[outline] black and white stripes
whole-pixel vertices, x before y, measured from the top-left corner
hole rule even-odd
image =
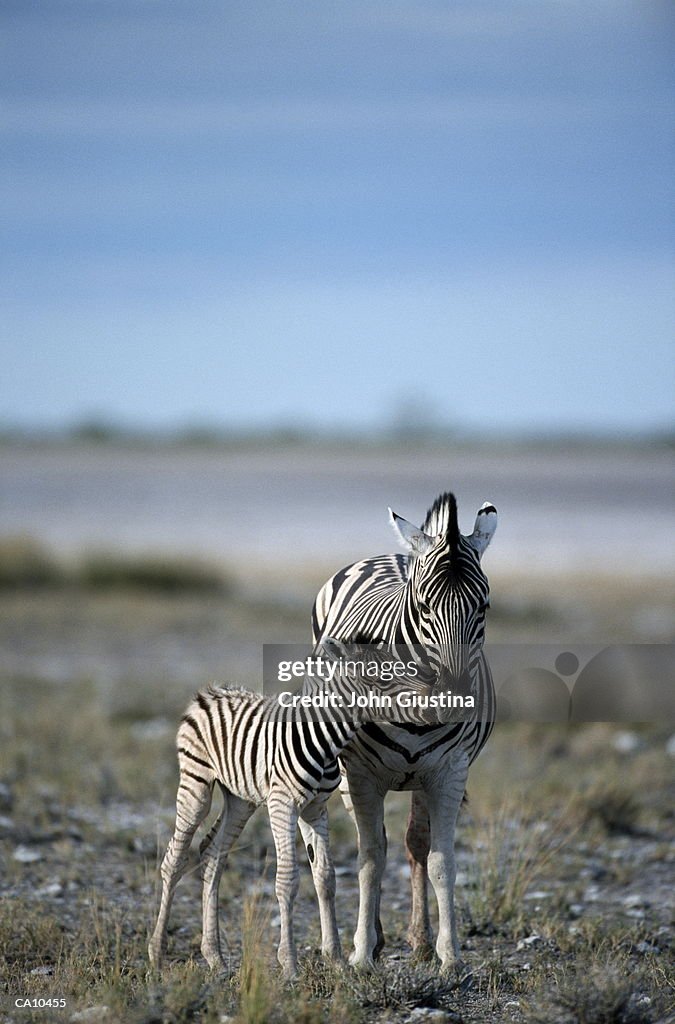
[[[446,917],[441,914],[436,949],[445,967],[458,957],[452,896],[454,873],[454,822],[463,795],[468,767],[489,737],[494,719],[494,689],[483,646],[490,587],[479,562],[497,526],[495,507],[487,502],[478,510],[472,535],[460,535],[455,497],[446,492],[435,499],[420,529],[389,510],[392,523],[409,555],[391,554],[366,559],[338,571],[320,590],[312,612],[314,643],[326,635],[343,639],[358,633],[364,640],[419,650],[429,677],[442,686],[457,688],[474,696],[474,712],[433,727],[369,723],[363,727],[343,754],[343,797],[358,826],[360,855],[360,909],[352,963],[368,967],[383,943],[379,914],[379,889],[384,863],[383,794],[389,789],[416,790],[406,839],[413,881],[413,909],[409,939],[420,953],[431,940],[426,896],[427,862],[430,857],[435,869],[431,879]],[[433,812],[439,792],[447,797],[437,813]]]
[[[339,782],[337,757],[363,723],[373,718],[401,718],[404,714],[392,698],[388,706],[353,707],[347,715],[340,705],[322,707],[320,715],[309,715],[283,705],[277,697],[267,697],[246,690],[214,688],[198,693],[186,711],[178,730],[177,746],[180,775],[176,804],[176,826],[161,867],[163,887],[158,921],[149,946],[150,961],[159,965],[164,950],[168,919],[173,893],[186,865],[189,848],[196,829],[209,812],[214,785],[218,784],[223,796],[223,809],[200,846],[203,879],[203,923],[202,952],[213,968],[222,965],[218,917],[218,884],[229,850],[257,805],[267,804],[277,855],[276,889],[280,907],[281,935],[278,957],[286,975],[291,976],[298,967],[292,926],[292,909],[298,886],[295,834],[298,822],[308,851],[321,914],[322,950],[329,957],[341,956],[334,906],[335,876],[329,850],[326,801]],[[414,679],[383,681],[342,669],[342,658],[354,651],[326,640],[324,651],[340,665],[327,687],[332,695],[349,706],[355,697],[377,692],[381,698],[421,689]],[[311,690],[317,683],[305,681],[305,690]]]
[[[389,788],[414,791],[406,841],[414,885],[410,939],[418,952],[431,941],[426,892],[428,878],[434,887],[439,907],[439,931],[436,949],[444,969],[457,963],[458,954],[454,909],[454,830],[470,764],[489,736],[494,716],[494,693],[483,645],[489,587],[479,561],[496,527],[496,509],[487,503],[479,510],[472,535],[460,535],[454,496],[444,493],[433,503],[420,530],[391,512],[392,522],[409,554],[372,557],[340,571],[319,592],[312,615],[315,646],[341,665],[330,678],[330,687],[352,710],[324,706],[321,715],[302,715],[275,697],[216,687],[197,694],[185,713],[176,736],[180,777],[176,805],[176,825],[162,864],[162,897],[157,923],[148,948],[152,963],[159,964],[165,947],[169,912],[175,888],[185,869],[192,837],[209,812],[216,784],[223,795],[223,808],[200,845],[203,886],[203,954],[212,967],[222,966],[218,916],[218,884],[228,853],[256,806],[267,804],[277,857],[276,889],[282,930],[278,958],[287,977],[298,968],[291,916],[299,879],[294,837],[299,824],[309,856],[320,909],[323,954],[341,956],[334,906],[335,874],[329,850],[326,801],[342,777],[341,789],[359,832],[359,914],[352,963],[369,967],[383,942],[379,918],[380,892],[386,845],[382,799]],[[429,684],[470,696],[472,714],[402,712],[398,702],[354,706],[353,697],[377,690],[384,696],[429,689]],[[385,649],[384,656],[408,663],[412,653],[414,673],[403,678],[368,675],[342,666],[354,639]],[[317,685],[309,672],[302,695]]]

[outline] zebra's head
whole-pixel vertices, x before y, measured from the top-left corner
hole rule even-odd
[[[390,517],[395,530],[409,551],[407,615],[411,617],[411,631],[417,632],[437,676],[467,681],[472,657],[483,647],[486,611],[489,606],[489,587],[487,578],[481,566],[481,559],[497,526],[497,511],[491,503],[485,502],[478,511],[473,532],[467,537],[459,532],[456,501],[452,493],[444,493],[438,497],[428,512],[420,529],[390,510]]]

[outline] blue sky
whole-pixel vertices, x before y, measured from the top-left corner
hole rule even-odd
[[[668,2],[451,0],[295,2],[184,0],[5,0],[0,14],[2,283],[4,371],[0,378],[0,421],[55,426],[92,416],[155,427],[202,421],[242,427],[284,423],[327,428],[382,426],[414,406],[433,419],[468,430],[640,430],[667,427],[672,420],[674,295],[673,224],[674,9]]]

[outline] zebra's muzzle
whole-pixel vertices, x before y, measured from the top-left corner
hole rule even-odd
[[[445,666],[439,676],[435,688],[440,691],[450,691],[456,695],[468,696],[471,692],[471,674],[467,667],[458,675],[454,673]]]

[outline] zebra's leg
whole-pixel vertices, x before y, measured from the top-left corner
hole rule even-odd
[[[381,885],[386,856],[386,835],[384,827],[384,799],[370,780],[360,776],[349,780],[349,800],[358,835],[359,859],[359,907],[357,924],[354,940],[354,949],[349,963],[358,968],[368,970],[373,967],[374,957],[384,943],[381,926],[378,933]]]
[[[430,832],[429,813],[423,793],[415,790],[412,794],[410,815],[408,820],[405,838],[406,855],[410,867],[412,904],[408,940],[416,959],[427,960],[433,958],[433,944],[428,905],[428,882],[427,863],[430,845]]]
[[[385,938],[380,916],[380,892],[378,891],[376,899],[375,919],[376,939],[375,947],[373,953],[373,958],[377,959],[385,945]],[[358,827],[349,789],[347,774],[343,772],[340,783],[340,793],[345,807],[352,821],[357,832],[357,842],[360,845],[358,838]],[[387,841],[386,832],[383,823],[383,849],[386,862]],[[353,958],[353,953],[350,957],[350,963]]]
[[[291,980],[297,972],[297,955],[293,927],[293,908],[299,885],[299,874],[295,844],[298,818],[297,808],[287,796],[273,793],[268,800],[268,810],[276,851],[276,893],[279,905],[280,921],[280,942],[277,955],[285,979]]]
[[[223,789],[224,806],[223,811],[213,827],[200,845],[203,885],[202,907],[203,911],[203,924],[201,950],[202,954],[212,969],[221,969],[227,966],[222,955],[219,927],[218,910],[218,893],[220,879],[230,850],[254,810],[253,806]]]
[[[435,778],[434,784],[425,789],[430,817],[430,850],[428,858],[428,873],[438,901],[439,925],[436,951],[441,963],[441,972],[462,968],[457,932],[454,898],[455,868],[455,855],[454,848],[456,823],[465,790],[468,766],[463,759],[450,768],[444,778]]]
[[[190,847],[195,831],[207,815],[211,804],[214,778],[197,778],[195,774],[188,776],[181,771],[180,781],[178,786],[175,829],[162,862],[160,872],[162,880],[162,893],[157,922],[148,947],[149,958],[154,967],[159,967],[166,948],[168,920],[172,901],[176,887],[186,868]]]
[[[335,870],[329,845],[328,813],[323,801],[318,807],[314,802],[307,806],[300,814],[300,827],[311,867],[314,885],[319,906],[322,942],[322,956],[334,960],[342,960],[342,954],[335,909],[335,895],[336,891]]]
[[[376,961],[380,956],[385,945],[385,937],[381,920],[381,884],[377,886],[376,895],[375,918],[375,926],[377,939],[373,955],[373,957]],[[388,844],[386,829],[383,820],[382,827],[382,849],[383,863],[386,863]]]

